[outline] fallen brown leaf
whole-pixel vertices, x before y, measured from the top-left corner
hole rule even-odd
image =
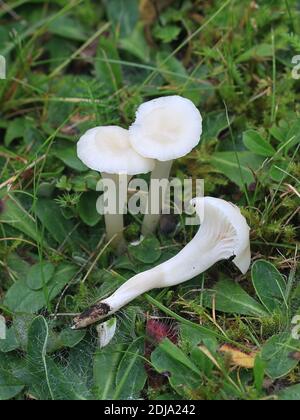
[[[144,24],[145,30],[145,36],[147,41],[149,45],[153,47],[155,44],[154,40],[152,36],[152,30],[151,32],[152,25],[154,25],[158,18],[160,13],[166,8],[173,3],[174,0],[140,0],[139,8],[141,19]]]
[[[154,23],[158,17],[159,13],[169,6],[175,1],[173,0],[140,0],[140,4],[139,6],[141,18],[146,25],[150,25]]]
[[[292,358],[294,360],[300,361],[300,352],[295,352],[290,354],[290,358]]]
[[[257,353],[258,352],[253,352],[249,354],[245,353],[234,347],[227,344],[225,344],[218,350],[222,353],[230,357],[231,361],[232,364],[237,367],[240,367],[248,369],[252,369],[254,368],[255,360]]]
[[[157,12],[156,11],[155,6],[151,0],[141,0],[140,3],[140,14],[143,21],[146,25],[150,25],[155,22],[157,16]]]

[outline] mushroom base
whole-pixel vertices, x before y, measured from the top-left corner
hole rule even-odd
[[[88,309],[76,318],[74,320],[74,324],[72,328],[73,329],[80,329],[85,328],[99,321],[103,318],[110,314],[111,310],[111,308],[105,303],[98,303]]]

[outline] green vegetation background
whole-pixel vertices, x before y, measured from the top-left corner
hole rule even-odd
[[[9,326],[6,340],[0,340],[0,399],[196,399],[300,399],[299,340],[292,339],[293,318],[300,313],[299,260],[299,207],[300,81],[292,78],[292,58],[300,53],[299,2],[292,0],[210,0],[140,0],[51,0],[8,0],[0,5],[0,52],[7,60],[7,79],[0,82],[0,308]],[[196,229],[185,227],[184,219],[163,218],[158,234],[139,247],[130,246],[126,255],[118,259],[104,243],[104,222],[95,210],[97,173],[87,170],[77,158],[75,145],[81,133],[94,126],[116,124],[126,127],[132,122],[137,106],[146,99],[169,94],[180,94],[194,101],[204,116],[204,135],[198,148],[186,158],[176,162],[172,174],[182,178],[191,176],[206,179],[206,194],[236,202],[251,225],[253,270],[243,277],[228,263],[219,264],[204,275],[174,289],[153,292],[139,299],[117,315],[117,333],[107,349],[99,349],[96,329],[74,332],[69,329],[73,315],[112,291],[129,277],[169,258],[180,250],[194,235]],[[142,218],[128,217],[126,235],[129,241],[138,238]]]

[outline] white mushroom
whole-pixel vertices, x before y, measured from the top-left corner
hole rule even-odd
[[[105,317],[114,313],[140,295],[153,289],[175,286],[196,277],[211,267],[216,263],[223,260],[231,260],[244,275],[248,271],[251,261],[250,242],[249,237],[250,229],[237,206],[220,199],[207,197],[194,199],[193,204],[199,216],[204,215],[203,221],[197,234],[192,240],[178,255],[166,262],[152,269],[137,275],[126,282],[112,295],[99,303],[84,313],[75,320],[74,328],[83,328]]]
[[[78,156],[85,165],[89,168],[102,173],[102,179],[111,179],[115,184],[117,197],[116,201],[121,198],[120,189],[120,185],[125,176],[127,185],[133,175],[148,173],[153,169],[155,164],[153,160],[140,156],[132,147],[129,140],[129,131],[122,128],[114,126],[107,126],[105,127],[97,127],[87,131],[80,139],[77,145],[77,150]],[[124,242],[123,231],[124,227],[123,214],[106,214],[105,217],[107,237],[107,241],[112,241],[112,244],[120,249],[124,246]],[[126,202],[118,204],[118,208],[124,208]]]
[[[152,174],[152,180],[160,180],[169,178],[174,159],[180,158],[188,154],[199,143],[202,132],[202,118],[200,113],[193,103],[189,100],[179,96],[161,97],[145,103],[138,108],[135,121],[129,130],[131,143],[134,149],[141,155],[145,157],[158,160],[156,166]],[[160,214],[151,214],[146,214],[143,225],[142,234],[146,235],[155,231],[160,218]],[[162,209],[162,202],[158,206],[160,213]],[[151,193],[147,202],[151,204]]]

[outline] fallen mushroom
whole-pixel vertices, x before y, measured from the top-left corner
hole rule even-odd
[[[121,209],[124,208],[127,197],[122,200],[125,202],[119,202],[122,198],[120,184],[125,181],[127,186],[132,176],[147,173],[153,170],[155,164],[153,160],[140,156],[132,147],[130,143],[128,130],[114,126],[108,126],[104,127],[97,127],[87,131],[80,139],[77,145],[77,154],[81,161],[89,168],[102,173],[102,178],[111,180],[115,183],[117,197],[115,197],[118,203],[117,208]],[[124,226],[123,214],[105,214],[107,240],[111,242],[114,247],[123,248],[125,243],[123,234]]]
[[[137,275],[126,282],[110,297],[101,301],[74,320],[74,329],[84,328],[114,313],[142,294],[156,288],[172,287],[187,281],[199,275],[221,260],[231,260],[244,275],[248,271],[251,261],[249,233],[250,229],[237,206],[220,199],[208,197],[194,199],[193,204],[200,218],[204,211],[204,219],[197,234],[192,240],[178,255],[166,262],[152,269]]]
[[[172,166],[174,159],[180,158],[188,154],[199,143],[202,132],[202,118],[200,113],[193,103],[189,100],[179,96],[161,97],[145,103],[138,108],[135,121],[129,130],[131,144],[136,151],[141,155],[147,158],[155,159],[157,163],[151,177],[152,180],[156,180],[169,179]],[[145,216],[141,234],[145,236],[154,232],[159,222],[161,212],[163,203],[161,201],[158,205],[159,214],[151,214],[150,210]],[[151,187],[147,202],[151,204]]]

